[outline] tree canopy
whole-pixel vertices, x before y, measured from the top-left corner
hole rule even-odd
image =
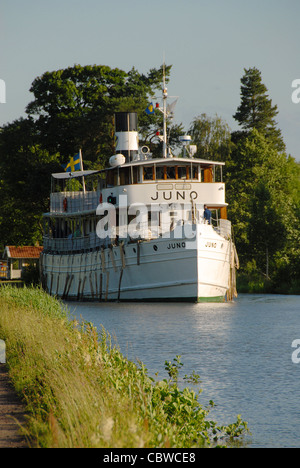
[[[200,158],[221,161],[226,161],[231,151],[231,134],[229,126],[222,118],[217,115],[210,117],[205,113],[203,113],[194,119],[189,130],[189,134],[192,136],[193,143],[197,145],[197,152],[195,156]]]
[[[275,145],[279,151],[285,151],[285,146],[280,129],[276,128],[277,122],[276,124],[275,118],[278,113],[277,105],[272,106],[272,101],[267,94],[267,88],[262,82],[261,72],[257,68],[253,67],[254,68],[244,69],[245,74],[241,79],[241,103],[233,117],[239,123],[243,130],[250,131],[248,130],[256,129]]]
[[[2,128],[0,135],[0,168],[1,172],[0,191],[1,202],[0,223],[0,238],[3,243],[20,245],[28,243],[33,244],[41,239],[42,232],[41,219],[41,214],[49,209],[48,204],[49,196],[50,174],[59,168],[59,155],[51,153],[47,150],[42,148],[35,140],[32,122],[28,119],[20,119]]]
[[[128,73],[117,68],[112,69],[107,66],[84,66],[76,65],[65,69],[46,73],[34,80],[30,89],[35,99],[27,105],[26,113],[34,119],[36,132],[39,137],[39,142],[51,152],[59,152],[63,160],[74,154],[81,148],[87,169],[104,166],[108,159],[114,152],[114,127],[113,116],[116,111],[133,111],[138,113],[140,132],[146,135],[154,121],[144,112],[150,97],[162,83],[163,68],[151,69],[147,75],[141,74],[133,67]],[[171,66],[165,66],[166,80],[169,77]],[[158,123],[159,115],[155,121]]]

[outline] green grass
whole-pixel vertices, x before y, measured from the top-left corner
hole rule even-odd
[[[0,288],[0,338],[6,341],[7,361],[12,382],[27,408],[27,424],[24,429],[30,446],[47,448],[98,447],[106,448],[173,447],[202,447],[230,443],[247,433],[247,424],[238,416],[237,421],[227,426],[220,427],[208,418],[212,401],[207,409],[198,403],[198,394],[188,388],[180,390],[177,385],[177,374],[181,364],[178,355],[173,363],[165,363],[171,379],[156,382],[149,377],[143,365],[138,366],[124,357],[117,347],[111,345],[110,337],[103,328],[99,334],[91,323],[80,324],[72,319],[64,305],[38,288],[17,288],[7,286]]]

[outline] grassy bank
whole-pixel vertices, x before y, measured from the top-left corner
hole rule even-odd
[[[246,424],[238,417],[236,422],[225,427],[219,427],[208,419],[209,409],[200,406],[195,393],[187,388],[180,390],[177,385],[177,375],[180,364],[178,358],[167,364],[170,380],[155,382],[149,377],[143,365],[137,366],[125,358],[116,347],[112,346],[104,329],[99,335],[90,323],[79,324],[73,321],[62,304],[39,289],[29,288],[20,289],[7,286],[0,288],[0,338],[6,341],[7,360],[10,376],[17,391],[26,404],[29,420],[25,431],[31,447],[185,447],[203,447],[218,443],[228,443],[245,433]]]

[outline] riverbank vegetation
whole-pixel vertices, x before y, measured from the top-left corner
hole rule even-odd
[[[142,74],[133,68],[129,72],[104,66],[76,66],[45,73],[34,80],[30,89],[33,99],[26,108],[26,116],[2,127],[0,133],[0,193],[1,201],[0,224],[0,250],[6,245],[31,245],[42,242],[42,213],[49,211],[50,173],[62,171],[62,165],[81,148],[85,169],[100,169],[106,165],[109,157],[114,153],[114,133],[113,116],[116,111],[137,111],[140,134],[140,144],[148,146],[155,157],[161,154],[161,142],[156,137],[156,130],[162,126],[160,112],[149,115],[145,112],[150,97],[156,94],[162,83],[162,68],[149,70],[148,74]],[[225,161],[226,200],[229,204],[228,215],[232,222],[241,268],[244,291],[247,283],[246,278],[250,276],[248,291],[252,288],[250,283],[263,276],[270,292],[278,292],[300,294],[300,163],[286,152],[284,139],[275,119],[279,111],[269,97],[260,71],[253,67],[245,70],[241,80],[241,102],[233,116],[241,129],[232,132],[226,122],[218,115],[211,117],[204,114],[195,117],[188,131],[197,147],[196,157]],[[173,152],[179,149],[179,136],[185,133],[183,126],[170,122],[169,142]],[[171,65],[165,68],[168,82],[171,72]]]
[[[149,376],[143,364],[137,365],[125,358],[116,346],[112,345],[110,338],[104,329],[99,332],[89,323],[79,323],[73,319],[63,304],[38,288],[16,288],[2,286],[0,290],[0,339],[5,340],[9,374],[15,388],[27,407],[27,425],[24,429],[30,446],[43,448],[66,447],[138,448],[143,447],[208,447],[233,443],[247,432],[247,424],[238,416],[237,421],[227,426],[219,426],[209,419],[209,410],[214,404],[210,401],[206,409],[199,404],[197,392],[188,388],[179,389],[177,382],[179,370],[182,364],[178,355],[173,362],[164,363],[170,379],[156,382]],[[197,376],[191,375],[192,383],[197,383]]]

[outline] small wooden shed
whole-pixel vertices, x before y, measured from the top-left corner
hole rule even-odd
[[[30,265],[38,265],[39,260],[43,247],[41,246],[20,246],[22,247],[14,246],[6,246],[3,255],[3,259],[2,261],[7,263],[6,274],[6,279],[21,279],[24,268]]]

